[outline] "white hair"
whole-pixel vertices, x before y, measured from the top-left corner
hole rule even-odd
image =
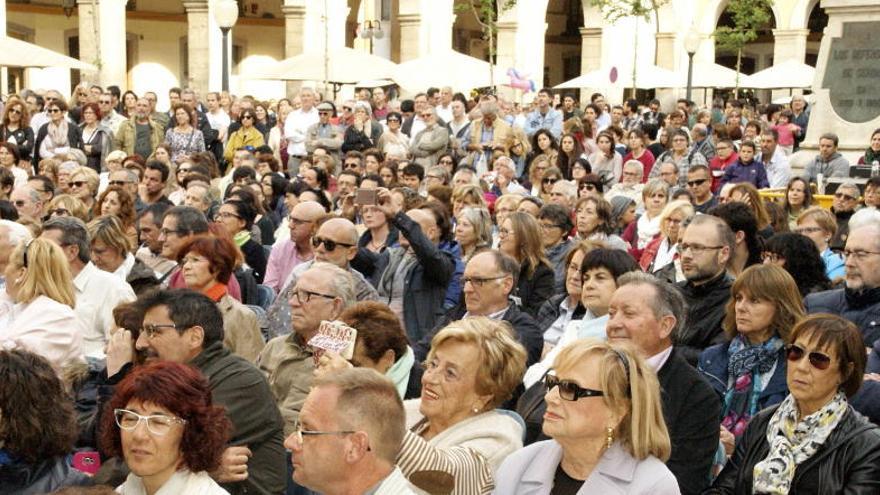
[[[31,240],[32,236],[31,232],[24,226],[16,222],[10,221],[11,220],[0,219],[0,231],[6,231],[7,246],[14,247],[22,243]]]
[[[880,230],[880,211],[874,208],[862,208],[852,215],[848,223],[850,233],[861,227],[870,226]]]

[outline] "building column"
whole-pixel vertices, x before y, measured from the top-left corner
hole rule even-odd
[[[187,41],[188,53],[188,80],[180,81],[181,85],[194,88],[201,94],[205,94],[210,90],[211,68],[210,29],[212,25],[208,0],[189,0],[182,2],[187,15],[188,33]]]
[[[104,86],[114,84],[123,87],[127,85],[126,62],[126,33],[125,0],[78,0],[80,59],[97,66],[100,71],[83,74],[83,79]]]
[[[400,58],[399,62],[402,63],[418,58],[421,54],[420,45],[421,15],[417,13],[415,14],[400,14],[398,17],[400,28]]]
[[[350,10],[346,0],[326,0],[322,2],[312,0],[306,4],[303,32],[303,52],[323,52],[325,45],[331,49],[345,46],[345,34],[347,17]],[[327,9],[326,14],[324,10],[325,4]]]
[[[677,52],[676,47],[676,43],[677,33],[672,32],[655,33],[657,54],[656,59],[656,65],[659,67],[674,71],[676,63],[675,56]]]
[[[774,41],[773,64],[777,64],[792,59],[804,63],[806,57],[807,39],[809,33],[809,29],[773,29]],[[771,93],[771,99],[788,95],[790,90],[773,90]]]
[[[590,28],[582,27],[579,29],[582,39],[581,62],[581,75],[588,73],[594,70],[600,69],[602,65],[602,28]],[[588,95],[586,89],[580,89],[580,102],[587,101]]]
[[[285,58],[290,58],[303,53],[304,49],[304,42],[303,35],[305,30],[306,6],[297,0],[285,0],[285,4],[281,7],[285,20]],[[298,90],[301,86],[301,82],[289,81],[285,84],[286,94],[292,97]]]
[[[6,24],[7,26],[6,4],[6,0],[0,0],[0,35],[5,36],[7,35]],[[0,70],[0,92],[7,93],[9,84],[8,77],[8,71],[6,67],[2,67]]]
[[[439,0],[423,1],[401,0],[398,18],[400,26],[400,63],[436,52],[441,52],[452,49],[452,31],[455,18],[453,0]]]

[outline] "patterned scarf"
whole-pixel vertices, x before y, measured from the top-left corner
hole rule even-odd
[[[844,393],[838,392],[833,399],[816,412],[800,420],[795,398],[791,394],[783,401],[770,420],[766,433],[769,446],[769,451],[766,458],[754,466],[753,492],[757,493],[778,494],[788,494],[797,466],[813,456],[834,430],[849,408]]]
[[[872,148],[868,147],[866,151],[864,157],[864,162],[866,166],[871,166],[874,160],[880,161],[880,152],[874,152]]]
[[[50,121],[47,127],[47,133],[51,140],[53,145],[55,148],[68,146],[68,125],[66,119],[62,119],[58,125]]]
[[[759,345],[750,345],[743,335],[738,335],[729,344],[728,353],[730,357],[728,365],[728,378],[733,381],[733,386],[728,388],[724,398],[724,406],[722,420],[722,425],[737,438],[743,434],[750,419],[759,410],[758,403],[758,398],[762,390],[760,376],[770,372],[777,360],[783,345],[783,340],[776,336]]]

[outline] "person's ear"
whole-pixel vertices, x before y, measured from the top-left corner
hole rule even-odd
[[[745,235],[744,231],[736,231],[735,234],[736,243],[737,245],[745,241]]]
[[[372,450],[370,446],[369,437],[365,431],[358,431],[349,435],[349,445],[344,454],[345,460],[347,464],[354,464],[358,462]]]
[[[204,347],[205,339],[205,332],[202,326],[196,325],[197,326],[190,327],[186,333],[186,344],[190,351],[198,351]]]
[[[391,349],[387,349],[377,362],[379,368],[386,371],[394,365],[395,361],[394,351]]]
[[[503,279],[502,284],[505,293],[507,294],[511,294],[514,288],[513,277],[512,275],[508,275]]]
[[[660,326],[659,337],[663,339],[671,338],[672,331],[673,331],[677,323],[677,318],[673,315],[670,314],[662,316],[659,322]]]

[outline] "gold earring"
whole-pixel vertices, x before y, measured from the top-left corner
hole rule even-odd
[[[606,426],[606,449],[610,449],[613,443],[614,439],[614,430],[612,427],[608,426],[607,428]]]

